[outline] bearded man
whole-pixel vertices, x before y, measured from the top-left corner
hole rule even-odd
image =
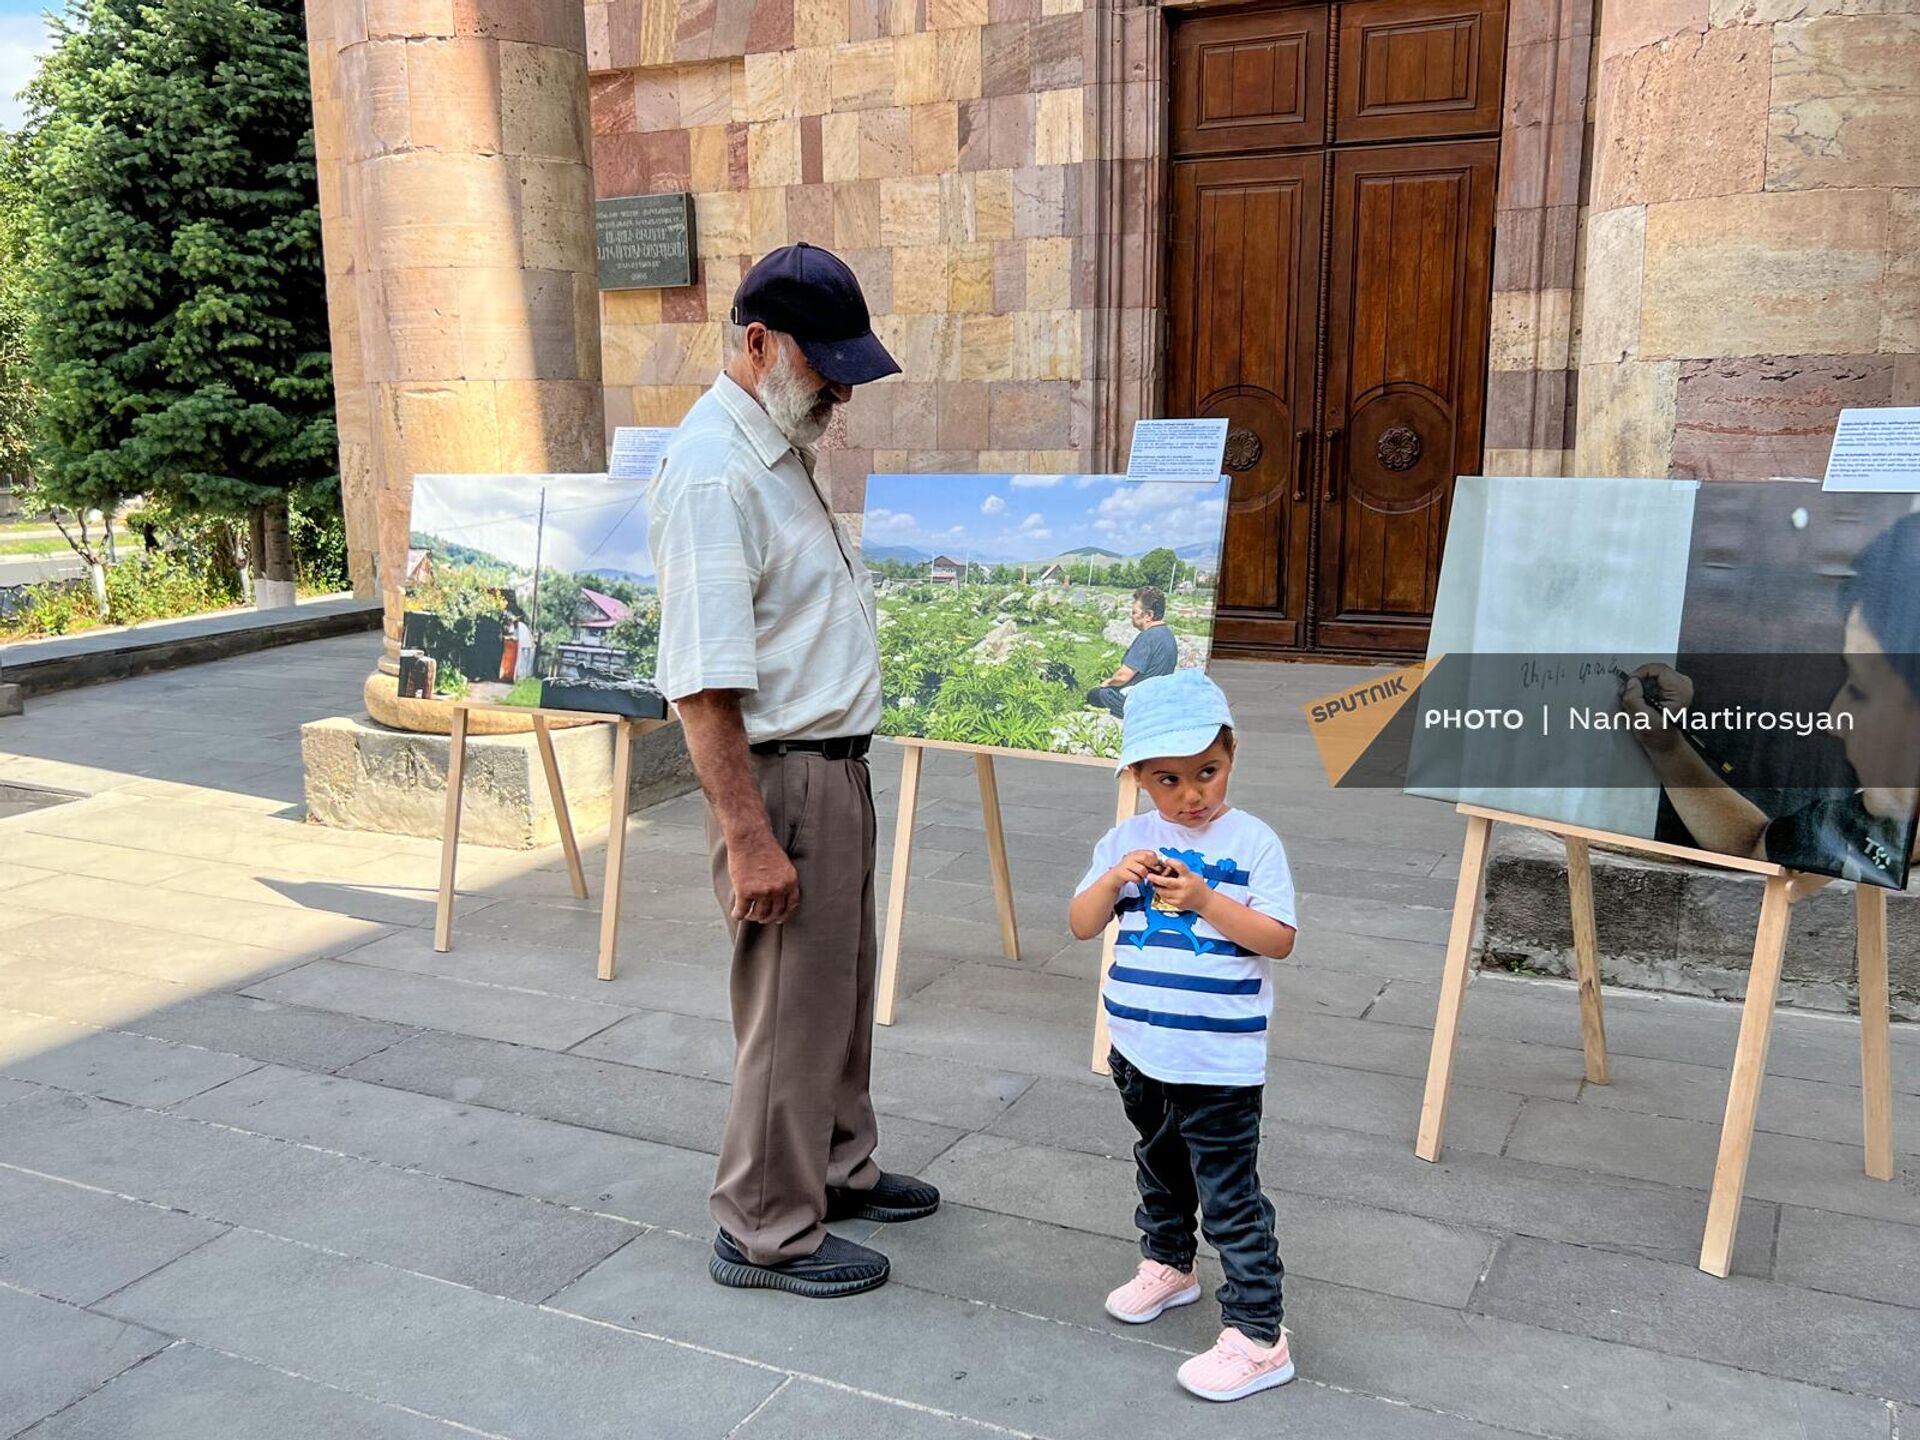
[[[868,574],[816,481],[813,446],[853,387],[900,371],[876,336],[856,276],[834,254],[802,243],[770,252],[745,275],[733,299],[724,372],[692,408],[667,447],[650,494],[650,535],[662,605],[658,685],[676,707],[705,796],[713,883],[732,942],[730,994],[736,1053],[732,1092],[710,1208],[719,1227],[709,1272],[723,1286],[772,1288],[814,1298],[850,1294],[885,1283],[886,1256],[826,1232],[829,1220],[906,1221],[934,1213],[939,1192],[919,1181],[882,1172],[873,1159],[878,1130],[869,1094],[875,958],[875,820],[866,752],[882,707],[875,610]]]

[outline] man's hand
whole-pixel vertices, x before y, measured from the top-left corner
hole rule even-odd
[[[797,872],[773,833],[759,789],[756,766],[748,747],[737,693],[707,689],[675,702],[696,773],[718,816],[726,843],[729,876],[734,895],[732,919],[777,925],[790,917],[800,901]]]
[[[777,925],[787,920],[798,906],[800,895],[797,870],[768,831],[763,842],[747,846],[728,845],[729,876],[734,894],[733,920]]]
[[[1182,911],[1199,912],[1212,891],[1206,880],[1179,860],[1168,857],[1163,859],[1164,868],[1152,881],[1156,900]]]

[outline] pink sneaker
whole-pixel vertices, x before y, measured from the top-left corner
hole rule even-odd
[[[1289,1352],[1288,1336],[1284,1328],[1275,1346],[1262,1348],[1234,1328],[1225,1328],[1212,1349],[1185,1362],[1178,1371],[1178,1382],[1191,1393],[1210,1401],[1231,1401],[1290,1382],[1296,1374]]]
[[[1129,1324],[1143,1324],[1153,1321],[1168,1309],[1191,1304],[1200,1299],[1201,1291],[1194,1270],[1183,1272],[1149,1259],[1143,1259],[1133,1280],[1111,1292],[1104,1303],[1109,1316]]]

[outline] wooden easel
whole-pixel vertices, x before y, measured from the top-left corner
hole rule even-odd
[[[1456,808],[1469,819],[1453,912],[1415,1154],[1428,1162],[1439,1159],[1468,978],[1470,945],[1481,900],[1493,822],[1515,824],[1558,836],[1566,846],[1586,1076],[1595,1085],[1609,1081],[1594,915],[1589,843],[1599,841],[1637,852],[1762,875],[1765,886],[1698,1268],[1719,1278],[1728,1275],[1746,1179],[1792,904],[1832,882],[1830,878],[1793,871],[1778,864],[1641,839],[1462,803]],[[1864,1170],[1872,1179],[1893,1179],[1886,890],[1861,883],[1855,889],[1863,1088]]]
[[[900,955],[922,763],[926,750],[942,750],[972,754],[980,790],[989,864],[1005,958],[1020,960],[1016,915],[994,766],[996,756],[1109,768],[1113,762],[1102,757],[1062,755],[964,743],[900,737],[893,741],[902,748],[903,758],[888,899],[888,911],[877,984],[875,1019],[881,1026],[894,1024]],[[1118,920],[1106,927],[1099,980],[1096,985],[1092,1070],[1107,1074],[1108,1026],[1099,993],[1114,962]],[[1128,771],[1118,775],[1115,824],[1132,816],[1136,812],[1138,787]]]
[[[638,720],[606,713],[541,709],[479,701],[456,701],[453,711],[434,947],[440,954],[451,950],[455,886],[469,715],[479,709],[530,715],[574,897],[587,898],[588,892],[548,723],[553,720],[607,724],[615,727],[612,785],[597,977],[608,982],[615,978],[617,937],[620,915],[621,874],[629,806],[633,739],[673,722],[665,720]]]

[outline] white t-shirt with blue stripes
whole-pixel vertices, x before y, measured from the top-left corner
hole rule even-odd
[[[1165,1083],[1250,1086],[1264,1084],[1268,1024],[1272,1006],[1271,960],[1238,946],[1193,912],[1169,912],[1154,906],[1150,882],[1126,885],[1115,908],[1120,924],[1115,962],[1101,993],[1114,1046],[1136,1069]],[[1090,868],[1075,892],[1084,892],[1130,852],[1144,849],[1182,861],[1223,895],[1290,926],[1296,924],[1294,886],[1282,844],[1271,826],[1231,807],[1204,828],[1180,826],[1151,811],[1121,822],[1097,843]]]

